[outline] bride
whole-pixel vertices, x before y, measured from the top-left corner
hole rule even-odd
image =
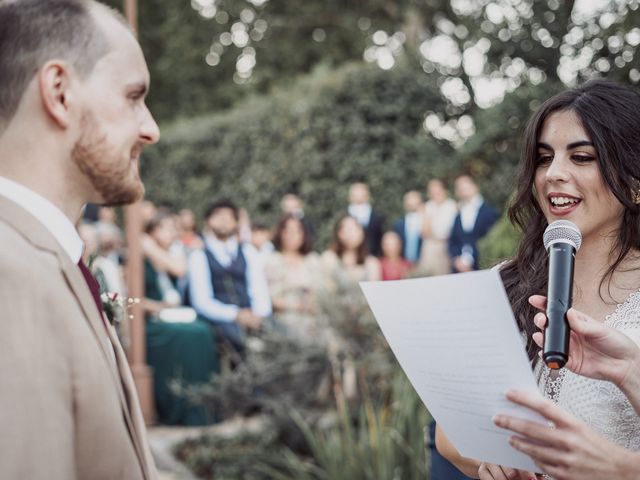
[[[640,418],[629,399],[613,379],[589,378],[579,369],[550,370],[537,358],[538,347],[533,335],[537,330],[532,320],[544,303],[544,298],[530,296],[547,293],[547,255],[543,247],[542,235],[548,223],[561,219],[571,220],[580,228],[584,240],[575,260],[573,303],[575,309],[624,334],[640,345],[640,118],[640,95],[626,87],[609,81],[592,80],[577,88],[563,92],[546,101],[532,117],[525,132],[516,196],[509,213],[511,220],[522,230],[522,237],[516,256],[501,267],[501,275],[520,329],[527,335],[527,351],[544,394],[571,416],[586,425],[603,439],[629,451],[640,451]],[[448,441],[443,432],[438,431],[436,441],[440,452],[468,475],[484,479],[535,478],[534,474],[482,463],[461,457]],[[567,459],[575,460],[577,453],[567,452]],[[575,478],[562,470],[562,478]]]

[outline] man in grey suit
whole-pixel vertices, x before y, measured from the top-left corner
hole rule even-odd
[[[2,383],[0,390],[0,479],[152,479],[157,477],[128,363],[112,327],[104,317],[94,280],[80,261],[83,245],[74,227],[86,202],[119,206],[140,199],[144,192],[137,168],[142,147],[158,142],[159,130],[144,102],[150,79],[142,51],[122,16],[91,0],[0,0],[0,243],[0,376]]]

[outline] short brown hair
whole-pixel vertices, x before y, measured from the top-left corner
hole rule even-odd
[[[96,23],[91,12],[92,0],[0,0],[0,131],[14,116],[25,90],[35,74],[42,65],[52,59],[57,58],[68,61],[77,71],[82,78],[90,74],[98,60],[104,56],[110,49],[107,38]]]

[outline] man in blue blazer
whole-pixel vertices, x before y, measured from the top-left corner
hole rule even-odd
[[[449,241],[449,251],[454,272],[463,272],[477,270],[479,265],[478,256],[477,242],[487,234],[498,218],[498,212],[484,201],[474,180],[468,175],[461,175],[455,181],[455,192],[459,202],[459,212],[455,219]]]

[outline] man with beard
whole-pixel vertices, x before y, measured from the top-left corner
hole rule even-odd
[[[117,205],[138,201],[144,192],[137,168],[142,147],[158,142],[159,130],[144,102],[150,79],[142,51],[122,16],[91,0],[0,0],[0,241],[3,247],[0,251],[0,373],[3,383],[0,393],[0,479],[153,479],[156,473],[147,443],[145,428],[128,364],[112,326],[104,318],[95,280],[81,261],[83,245],[74,227],[86,203]]]
[[[238,237],[239,210],[231,201],[221,200],[211,205],[205,215],[206,228],[204,234],[205,248],[192,252],[189,258],[189,295],[190,303],[200,316],[211,322],[224,343],[237,352],[243,352],[246,331],[258,331],[262,326],[264,320],[271,315],[271,302],[262,262],[257,252],[251,245],[240,243]]]

